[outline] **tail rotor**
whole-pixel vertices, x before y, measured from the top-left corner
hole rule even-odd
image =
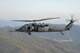
[[[66,19],[66,21],[71,21],[69,22],[73,21],[71,22],[79,21],[73,17],[75,16],[73,15],[72,14],[70,19]]]

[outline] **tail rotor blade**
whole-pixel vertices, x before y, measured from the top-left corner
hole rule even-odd
[[[66,19],[66,21],[78,21],[76,18],[75,20],[73,15],[71,15],[71,19]]]

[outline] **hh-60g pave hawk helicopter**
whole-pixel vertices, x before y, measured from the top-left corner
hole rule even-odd
[[[63,35],[65,35],[61,32],[70,30],[73,25],[73,24],[75,20],[74,21],[72,17],[71,20],[68,21],[70,21],[69,24],[66,25],[65,28],[61,28],[61,29],[50,27],[50,25],[48,24],[40,23],[36,23],[36,22],[48,20],[55,19],[57,19],[61,17],[57,17],[55,18],[48,18],[36,20],[14,20],[12,21],[25,22],[31,22],[33,23],[23,25],[23,26],[17,29],[15,29],[15,31],[20,32],[27,32],[30,36],[31,34],[31,32],[59,32]]]

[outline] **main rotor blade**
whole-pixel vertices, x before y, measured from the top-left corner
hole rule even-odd
[[[25,22],[33,22],[44,21],[46,20],[57,19],[61,17],[57,17],[55,18],[48,18],[36,20],[12,20],[14,21]]]
[[[24,22],[32,22],[32,20],[11,20],[13,21]]]
[[[61,17],[57,17],[55,18],[48,18],[36,20],[37,21],[44,21],[46,20],[57,19]]]

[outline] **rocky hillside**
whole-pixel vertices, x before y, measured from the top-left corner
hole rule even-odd
[[[80,45],[76,45],[75,43],[71,42],[63,42],[65,43],[55,41],[53,40],[48,39],[40,37],[34,35],[30,36],[27,35],[29,34],[23,33],[11,32],[3,30],[4,29],[0,29],[0,53],[80,53],[79,49],[80,51]]]

